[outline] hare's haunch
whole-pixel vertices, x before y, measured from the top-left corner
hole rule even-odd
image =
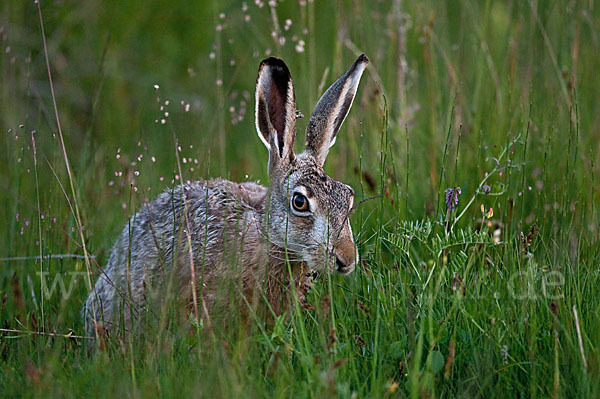
[[[108,330],[121,323],[128,329],[141,312],[152,312],[153,306],[162,303],[166,292],[174,292],[184,307],[194,306],[209,314],[215,307],[231,305],[232,301],[219,288],[230,282],[245,299],[245,303],[256,301],[259,287],[275,312],[281,312],[285,305],[281,292],[290,289],[291,278],[304,287],[303,277],[309,270],[324,271],[328,270],[347,274],[353,271],[358,257],[348,217],[353,204],[354,192],[351,187],[332,179],[322,170],[325,159],[351,106],[369,58],[362,54],[347,71],[323,94],[309,120],[306,132],[306,150],[297,156],[293,151],[296,134],[296,109],[294,89],[290,73],[284,62],[275,58],[268,58],[260,63],[256,89],[256,127],[259,137],[269,150],[269,189],[251,182],[237,183],[221,179],[182,184],[166,191],[153,201],[144,205],[125,227],[114,245],[108,263],[101,273],[83,308],[87,334]]]

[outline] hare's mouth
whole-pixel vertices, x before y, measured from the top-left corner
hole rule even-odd
[[[339,258],[339,257],[336,256],[336,261],[335,268],[336,272],[343,274],[348,274],[353,271],[353,267],[345,265]]]

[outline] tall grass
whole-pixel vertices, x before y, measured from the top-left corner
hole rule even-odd
[[[216,2],[101,1],[40,3],[6,0],[0,4],[0,184],[0,329],[0,393],[4,396],[81,396],[334,397],[595,397],[599,396],[600,276],[598,181],[600,125],[599,81],[600,11],[594,1],[408,2],[397,0],[370,2]],[[88,345],[79,311],[88,291],[87,268],[96,279],[116,236],[141,204],[182,181],[221,176],[235,181],[258,180],[267,185],[266,152],[253,130],[254,87],[259,61],[271,54],[285,59],[294,77],[298,107],[306,117],[298,121],[300,151],[307,119],[320,94],[363,51],[371,60],[352,109],[325,166],[330,175],[353,186],[362,202],[351,218],[362,262],[352,276],[322,275],[308,295],[307,304],[269,322],[259,314],[245,318],[234,315],[220,324],[183,318],[172,303],[158,321],[146,323],[137,334],[107,341],[103,348]],[[447,206],[444,190],[461,187],[456,210]]]

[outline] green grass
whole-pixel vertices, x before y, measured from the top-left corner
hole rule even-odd
[[[0,4],[0,271],[0,328],[22,332],[0,332],[0,397],[204,396],[209,397],[600,397],[600,246],[598,241],[600,150],[600,7],[593,1],[398,1],[278,2],[275,11],[248,0],[247,11],[237,2],[84,1],[41,2],[49,59],[72,180],[68,176],[53,106],[37,7],[33,1],[5,0]],[[79,311],[88,291],[83,243],[94,258],[90,265],[93,280],[99,275],[95,263],[105,265],[113,241],[140,204],[177,182],[176,137],[185,180],[222,176],[236,181],[267,180],[267,152],[256,136],[253,118],[255,78],[259,62],[269,54],[284,58],[294,77],[298,107],[307,117],[299,120],[298,151],[309,115],[320,94],[361,52],[371,58],[353,107],[325,166],[330,175],[353,186],[360,199],[379,196],[362,204],[350,218],[363,262],[351,276],[322,276],[308,297],[313,310],[293,311],[271,323],[234,317],[211,328],[170,317],[162,329],[150,325],[141,334],[108,342],[102,351],[63,335],[84,333]],[[461,187],[458,209],[449,212],[444,201],[445,188]],[[284,44],[270,35],[273,30],[286,39]]]

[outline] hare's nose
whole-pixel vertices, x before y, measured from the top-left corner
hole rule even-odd
[[[345,240],[340,240],[337,244],[335,249],[336,259],[336,271],[343,274],[349,274],[354,270],[356,261],[358,254],[354,243],[350,238]]]

